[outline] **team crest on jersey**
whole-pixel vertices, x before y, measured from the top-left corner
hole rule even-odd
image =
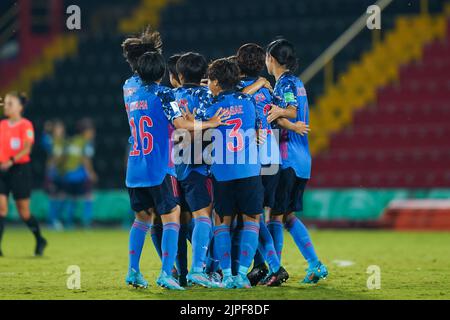
[[[19,138],[11,138],[10,142],[10,146],[12,150],[16,150],[20,149],[21,143]]]
[[[26,134],[29,139],[33,139],[34,138],[34,134],[33,130],[29,130],[31,129],[27,130]]]
[[[286,103],[295,102],[296,100],[296,99],[293,93],[291,92],[286,92],[284,95],[284,100]]]

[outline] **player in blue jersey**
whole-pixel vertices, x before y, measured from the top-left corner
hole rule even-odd
[[[273,92],[278,106],[272,105],[268,118],[269,123],[276,123],[283,128],[280,141],[280,149],[282,160],[279,185],[277,189],[269,227],[275,243],[276,250],[280,255],[280,261],[283,243],[282,222],[284,218],[286,228],[290,233],[302,254],[308,263],[307,273],[303,281],[305,283],[317,283],[320,279],[325,278],[328,274],[326,266],[322,264],[318,258],[307,230],[301,221],[296,217],[295,212],[303,212],[303,193],[311,174],[311,158],[307,135],[303,132],[308,131],[309,121],[309,113],[307,96],[305,88],[302,82],[294,73],[298,66],[295,48],[290,42],[284,39],[279,39],[269,44],[266,56],[266,63],[269,74],[273,75],[277,81]]]
[[[202,162],[202,134],[196,134],[193,142],[190,135],[187,138],[187,154],[180,154],[176,166],[177,178],[180,184],[182,199],[182,211],[186,211],[192,213],[192,220],[191,225],[193,226],[191,238],[192,248],[192,265],[189,273],[187,279],[190,284],[197,284],[206,287],[210,287],[214,286],[204,271],[212,227],[211,219],[212,203],[212,182],[209,176],[207,165]],[[204,76],[208,66],[205,58],[201,54],[189,52],[180,57],[177,63],[177,75],[180,82],[181,86],[173,92],[180,108],[184,109],[191,114],[195,114],[196,110],[209,100],[208,88],[200,85],[201,80]]]
[[[176,89],[180,87],[181,85],[180,78],[179,80],[177,69],[177,63],[180,58],[183,54],[174,54],[168,58],[167,62],[167,66],[169,77],[169,81],[172,87]]]
[[[178,196],[178,184],[175,177],[175,170],[172,162],[171,151],[172,146],[171,135],[174,128],[192,130],[196,128],[207,129],[223,125],[224,116],[220,109],[208,122],[200,122],[185,118],[180,110],[171,90],[159,84],[165,72],[165,62],[160,52],[162,43],[158,32],[148,32],[148,37],[151,41],[143,43],[135,39],[128,39],[124,44],[124,52],[133,70],[137,72],[124,84],[124,97],[132,138],[132,145],[128,160],[126,184],[129,191],[131,206],[136,213],[136,219],[130,234],[130,264],[126,282],[130,285],[137,287],[147,287],[147,283],[143,278],[139,270],[139,260],[146,234],[148,230],[152,215],[156,214],[161,217],[163,225],[163,231],[161,248],[162,252],[162,269],[156,284],[169,289],[183,290],[171,273],[176,258],[179,227],[180,210]],[[145,49],[144,54],[138,54]]]
[[[211,137],[213,149],[211,153],[212,158],[211,171],[213,176],[214,196],[214,205],[217,215],[214,231],[214,245],[219,255],[223,277],[222,286],[226,288],[250,288],[251,284],[246,276],[258,246],[259,226],[260,217],[263,212],[263,188],[260,174],[261,166],[259,162],[256,141],[256,125],[257,121],[255,104],[253,98],[236,90],[239,80],[239,68],[236,64],[226,59],[220,59],[215,61],[209,66],[207,74],[208,80],[208,86],[213,96],[209,104],[202,111],[205,118],[211,117],[220,109],[226,110],[230,118],[226,123],[231,127],[221,127],[205,134],[207,139]],[[232,277],[230,226],[235,212],[243,216],[243,225],[241,237],[238,276]]]
[[[271,208],[273,208],[275,200],[275,194],[278,184],[280,159],[278,143],[276,133],[267,120],[273,99],[270,91],[267,87],[263,87],[251,93],[256,103],[256,110],[260,120],[259,125],[259,136],[264,138],[259,147],[259,153],[262,166],[261,176],[264,188],[264,200],[265,214],[270,215]],[[287,280],[289,276],[285,269],[281,266],[280,261],[274,247],[274,243],[271,235],[267,227],[264,216],[262,216],[260,222],[259,248],[255,256],[254,266],[248,277],[252,285],[256,285],[265,278],[268,280],[274,278],[270,283],[271,286],[279,285]],[[249,43],[240,47],[237,53],[237,61],[241,74],[241,79],[239,87],[245,92],[254,84],[256,83],[265,67],[265,50],[258,45]],[[267,268],[265,261],[269,263],[270,271]]]

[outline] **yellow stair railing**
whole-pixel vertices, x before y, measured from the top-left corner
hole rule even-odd
[[[371,51],[362,55],[360,61],[351,64],[347,72],[338,77],[336,83],[327,86],[324,95],[317,99],[315,108],[311,109],[310,116],[310,121],[313,127],[310,137],[311,152],[315,154],[327,148],[332,134],[351,124],[354,111],[376,102],[377,89],[398,80],[400,67],[411,62],[422,58],[423,49],[425,45],[435,40],[444,38],[446,34],[447,18],[450,14],[450,5],[447,5],[443,15],[431,16],[424,10],[422,14],[415,16],[402,16],[397,19],[394,29],[385,36],[384,40],[376,41]]]
[[[35,82],[53,74],[54,70],[54,61],[76,54],[78,47],[78,37],[74,35],[62,35],[56,37],[48,46],[43,49],[42,53],[27,66],[23,68],[23,69],[15,80],[5,88],[1,90],[0,95],[1,96],[10,91],[23,91],[29,93],[31,92],[32,84]]]
[[[119,31],[125,34],[136,33],[140,31],[144,27],[147,25],[151,25],[154,28],[158,28],[160,23],[161,12],[167,5],[182,2],[182,0],[142,0],[141,4],[135,9],[131,17],[122,20],[119,24]]]

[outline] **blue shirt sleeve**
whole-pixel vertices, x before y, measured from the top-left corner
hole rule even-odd
[[[287,81],[281,88],[280,96],[281,102],[280,107],[285,108],[289,106],[298,107],[297,94],[297,89],[296,84],[291,81]]]
[[[169,122],[173,123],[173,121],[177,118],[182,117],[182,114],[179,107],[177,102],[176,101],[175,96],[172,90],[168,88],[159,91],[155,94],[160,98],[161,101],[163,110]]]

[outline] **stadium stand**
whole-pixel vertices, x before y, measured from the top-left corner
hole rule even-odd
[[[61,45],[72,49],[64,55],[50,55],[47,71],[38,74],[40,80],[32,88],[32,104],[27,115],[33,119],[38,132],[42,130],[44,119],[59,118],[67,122],[70,131],[78,118],[87,116],[94,117],[98,132],[96,166],[100,179],[99,188],[122,188],[128,129],[124,113],[121,89],[123,80],[128,76],[129,70],[121,54],[120,44],[124,37],[118,30],[126,33],[138,30],[148,23],[156,5],[161,16],[153,22],[161,31],[165,45],[165,55],[169,56],[175,52],[193,50],[204,53],[210,59],[231,55],[242,43],[250,41],[265,44],[281,34],[295,42],[299,50],[301,70],[305,68],[360,15],[372,4],[371,0],[354,1],[345,0],[337,2],[333,0],[266,2],[262,5],[260,1],[253,0],[245,2],[234,0],[212,6],[205,0],[168,1],[164,0],[153,1],[137,0],[127,1],[126,6],[120,1],[95,1],[82,0],[74,2],[83,8],[83,26],[81,34],[68,45]],[[372,47],[372,35],[367,29],[351,42],[334,60],[335,75],[339,75],[349,70],[350,62],[357,60]],[[416,15],[421,10],[418,2],[395,1],[383,14],[383,34],[394,28],[398,15]],[[324,92],[323,75],[319,74],[307,84],[313,109]],[[36,148],[34,155],[35,181],[42,181],[44,173],[44,153]],[[316,181],[315,186],[337,185],[326,170]],[[429,0],[429,9],[431,13],[443,11],[441,1]],[[324,156],[318,157],[318,164],[313,167],[315,171],[320,169]],[[134,4],[135,10],[124,10]],[[74,1],[64,1],[65,7]],[[129,19],[120,20],[129,13]],[[136,14],[142,18],[134,19]],[[51,52],[58,50],[46,49]]]
[[[399,71],[397,81],[380,89],[377,93],[374,103],[355,113],[351,126],[333,135],[328,149],[317,156],[314,162],[314,177],[311,182],[317,187],[364,187],[368,188],[393,187],[425,188],[450,186],[450,129],[448,125],[450,110],[448,103],[450,96],[450,66],[448,57],[450,56],[450,24],[445,22],[442,34],[446,38],[436,40],[418,52],[419,60],[403,66]],[[419,30],[410,29],[414,37],[414,41],[419,42]],[[396,37],[397,42],[405,41],[406,37]],[[430,34],[430,27],[426,32]],[[380,69],[379,74],[384,71]]]

